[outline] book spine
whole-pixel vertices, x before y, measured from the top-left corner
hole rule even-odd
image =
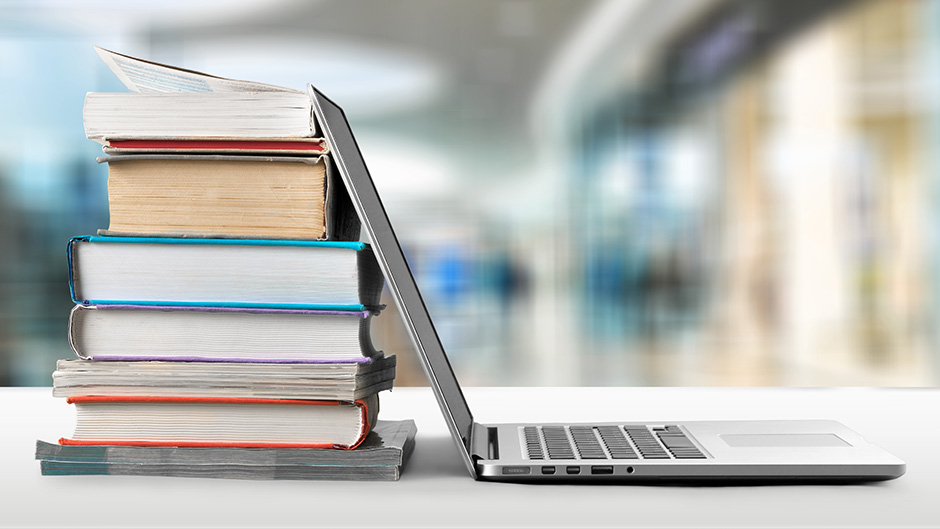
[[[378,410],[378,402],[377,397],[373,398],[356,400],[355,404],[359,406],[361,417],[360,422],[361,426],[358,438],[351,446],[336,445],[332,448],[341,449],[354,449],[362,443],[369,432],[372,424],[376,421]],[[367,404],[371,401],[371,405]]]
[[[77,321],[80,316],[80,310],[86,307],[77,303],[70,312],[68,327],[68,336],[69,346],[78,357],[86,360],[91,358],[83,350],[79,345],[78,333],[77,330],[78,328]]]
[[[381,300],[381,295],[384,284],[384,279],[371,247],[367,246],[361,251],[357,252],[357,258],[359,294],[359,300],[365,305],[372,307],[378,307]]]
[[[77,236],[70,239],[67,248],[68,271],[69,283],[69,288],[72,301],[76,303],[82,303],[77,296],[75,282],[75,265],[74,250],[77,243],[82,242],[88,242],[91,236]]]
[[[356,213],[350,197],[346,191],[343,183],[331,168],[330,157],[324,157],[326,174],[326,200],[325,205],[327,234],[330,240],[341,241],[356,241],[360,238],[361,222]]]

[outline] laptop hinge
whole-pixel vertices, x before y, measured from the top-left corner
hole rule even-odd
[[[486,426],[473,422],[471,432],[471,442],[470,451],[471,457],[475,460],[481,459],[490,460],[495,460],[499,459],[498,428]]]

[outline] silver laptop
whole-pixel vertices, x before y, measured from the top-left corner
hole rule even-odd
[[[622,482],[664,480],[689,481],[739,479],[757,481],[825,480],[830,481],[887,480],[902,476],[906,464],[835,421],[728,421],[639,424],[627,421],[584,424],[482,424],[475,421],[460,388],[342,109],[314,88],[310,87],[315,112],[337,167],[363,225],[445,419],[469,473],[476,479],[513,481]]]

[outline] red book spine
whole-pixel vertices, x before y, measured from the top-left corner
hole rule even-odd
[[[325,150],[322,141],[275,141],[253,140],[109,140],[108,146],[115,149],[139,150],[235,150],[258,151],[300,151],[321,152]]]

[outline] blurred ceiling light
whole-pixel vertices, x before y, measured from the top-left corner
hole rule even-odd
[[[344,109],[352,121],[399,113],[426,105],[436,99],[442,92],[445,76],[442,68],[424,56],[361,43],[329,39],[322,36],[309,39],[280,39],[260,36],[195,42],[187,42],[184,47],[185,67],[227,77],[250,80],[304,90],[308,82],[335,99]]]
[[[664,182],[666,189],[665,194],[674,206],[684,210],[701,209],[707,204],[713,190],[708,177],[716,172],[713,156],[718,146],[693,130],[677,131],[667,148],[664,164]]]
[[[719,4],[722,0],[684,0],[667,4],[653,0],[598,0],[585,10],[585,16],[572,24],[572,30],[558,50],[531,98],[530,115],[534,131],[566,131],[565,123],[572,118],[558,109],[587,113],[591,110],[586,102],[604,102],[612,93],[617,94],[634,84],[641,84],[670,38]],[[553,145],[552,141],[542,141],[543,145]]]
[[[624,29],[635,17],[648,0],[600,0],[586,8],[584,18],[572,24],[572,31],[565,40],[539,83],[531,100],[532,104],[530,112],[536,130],[553,129],[540,121],[550,119],[563,122],[565,116],[560,116],[558,110],[577,97],[575,93],[584,83],[590,67],[618,40],[629,39],[629,35],[624,35]]]

